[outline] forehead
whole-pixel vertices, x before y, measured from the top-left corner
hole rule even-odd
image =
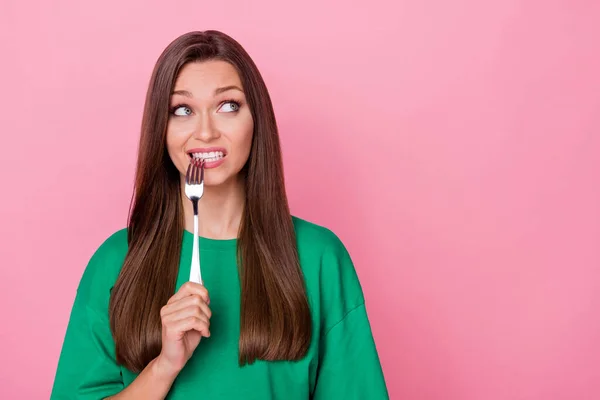
[[[174,90],[186,90],[192,93],[196,97],[200,97],[214,94],[215,89],[232,85],[242,87],[241,81],[236,69],[230,63],[219,60],[209,60],[211,61],[195,62],[186,64],[181,70],[176,80]]]

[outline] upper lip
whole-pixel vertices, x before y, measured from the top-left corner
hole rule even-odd
[[[224,156],[228,153],[226,151],[224,148],[218,147],[211,147],[209,148],[197,148],[191,149],[187,151],[187,154],[191,156],[192,154],[199,153],[221,152],[222,152]]]

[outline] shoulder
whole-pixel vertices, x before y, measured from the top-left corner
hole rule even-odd
[[[331,230],[325,227],[295,216],[292,216],[296,235],[296,240],[298,245],[299,251],[318,253],[337,252],[341,251],[345,252],[346,248],[338,236]]]
[[[84,271],[77,290],[77,296],[85,303],[94,308],[104,308],[108,303],[110,292],[119,275],[122,266],[128,251],[127,229],[123,228],[108,236],[98,247],[92,255]]]
[[[364,302],[363,292],[355,268],[354,263],[347,248],[336,233],[327,228],[293,216],[297,240],[297,244],[301,267],[306,281],[308,295],[314,303],[320,304],[322,322],[325,327],[339,320],[348,312]]]
[[[293,219],[295,228],[297,245],[301,263],[304,259],[304,266],[309,267],[314,263],[315,259],[320,260],[319,265],[326,268],[323,272],[333,272],[332,269],[342,269],[351,274],[354,274],[354,266],[351,259],[349,251],[338,235],[328,228],[294,216]],[[307,262],[310,260],[314,262]]]

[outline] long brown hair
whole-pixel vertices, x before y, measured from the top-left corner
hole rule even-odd
[[[285,191],[280,143],[273,107],[265,84],[255,64],[243,48],[232,38],[218,31],[186,33],[171,43],[160,56],[153,71],[146,98],[138,154],[134,193],[129,214],[128,233],[129,248],[121,272],[111,293],[109,312],[111,329],[116,345],[117,362],[134,372],[140,372],[161,351],[161,330],[160,309],[174,293],[184,229],[184,219],[179,173],[165,149],[170,97],[180,70],[187,63],[216,59],[230,62],[238,71],[254,121],[254,132],[250,156],[243,170],[246,197],[237,245],[241,284],[241,324],[239,344],[239,364],[252,363],[257,359],[270,360],[298,360],[306,354],[311,340],[312,325],[306,292],[297,252],[295,233]]]

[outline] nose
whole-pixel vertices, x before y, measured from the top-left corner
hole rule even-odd
[[[218,131],[215,127],[210,114],[205,112],[200,117],[198,122],[192,135],[194,139],[202,141],[208,142],[215,139],[220,135]]]

